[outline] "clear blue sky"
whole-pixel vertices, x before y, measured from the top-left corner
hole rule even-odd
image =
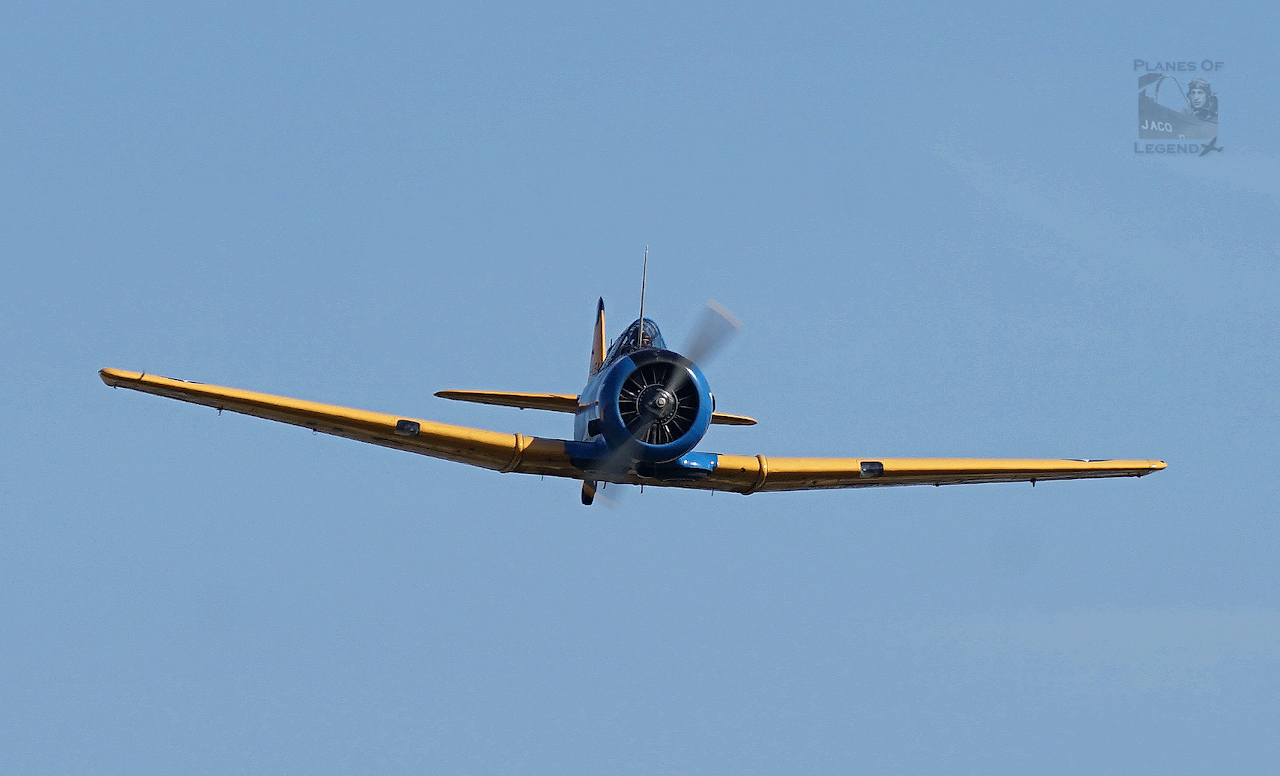
[[[965,5],[545,6],[80,4],[8,3],[0,14],[0,260],[0,407],[0,771],[7,773],[1267,773],[1280,758],[1280,588],[1276,573],[1280,198],[1274,21],[1204,4],[1110,4],[1053,11]],[[679,345],[704,299],[719,299],[748,325],[707,372],[722,410],[759,417],[758,427],[713,429],[702,450],[771,455],[1165,458],[1169,470],[1141,480],[754,495],[630,491],[613,509],[580,507],[576,483],[486,472],[103,386],[95,372],[105,365],[525,434],[568,436],[566,416],[455,404],[430,396],[444,387],[573,392],[584,382],[595,297],[604,295],[615,335],[635,314],[644,244],[652,246],[648,309]],[[1220,97],[1223,152],[1203,158],[1136,155],[1135,58],[1225,62],[1211,80]]]

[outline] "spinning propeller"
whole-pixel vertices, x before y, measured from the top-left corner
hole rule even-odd
[[[607,476],[622,476],[630,470],[637,442],[665,444],[679,438],[691,427],[698,411],[698,396],[696,388],[689,384],[687,369],[675,363],[659,362],[638,367],[623,384],[619,398],[619,409],[631,436],[598,466],[600,471]],[[743,324],[729,311],[716,301],[708,301],[682,355],[700,367],[719,351]]]

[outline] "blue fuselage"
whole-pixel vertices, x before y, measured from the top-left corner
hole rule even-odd
[[[613,344],[598,370],[593,374],[579,396],[575,421],[573,454],[590,468],[592,461],[616,461],[621,457],[626,468],[641,472],[666,472],[670,475],[693,474],[713,469],[715,456],[689,455],[705,434],[711,422],[713,400],[704,375],[693,362],[666,348],[656,324],[647,319],[633,323]]]

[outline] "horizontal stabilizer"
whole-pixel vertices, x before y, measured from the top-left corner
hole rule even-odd
[[[519,392],[457,390],[437,391],[434,395],[441,398],[493,405],[571,413],[575,413],[579,410],[578,397],[573,395]],[[733,425],[755,425],[756,421],[750,417],[725,413],[714,412],[711,420],[712,424]]]
[[[574,395],[518,392],[455,390],[436,391],[435,396],[447,399],[494,405],[572,413],[578,411],[578,397]]]

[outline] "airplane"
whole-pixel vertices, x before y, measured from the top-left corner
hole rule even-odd
[[[1140,477],[1167,467],[1159,460],[1063,460],[935,458],[804,458],[721,454],[694,450],[712,424],[755,425],[754,418],[719,412],[699,364],[741,325],[722,307],[710,302],[701,326],[684,355],[668,349],[656,322],[644,316],[643,275],[640,314],[611,345],[607,341],[603,298],[598,301],[587,383],[579,394],[449,390],[434,394],[447,399],[574,414],[574,439],[550,439],[459,426],[109,368],[98,373],[105,384],[304,427],[319,432],[499,471],[570,478],[582,481],[581,503],[591,506],[601,483],[675,487],[752,494],[759,492],[903,485],[930,485],[1057,480],[1112,477]]]
[[[1216,145],[1217,141],[1216,135],[1209,143],[1203,145],[1203,149],[1199,156],[1203,157],[1212,151],[1220,152],[1224,150],[1222,147]]]

